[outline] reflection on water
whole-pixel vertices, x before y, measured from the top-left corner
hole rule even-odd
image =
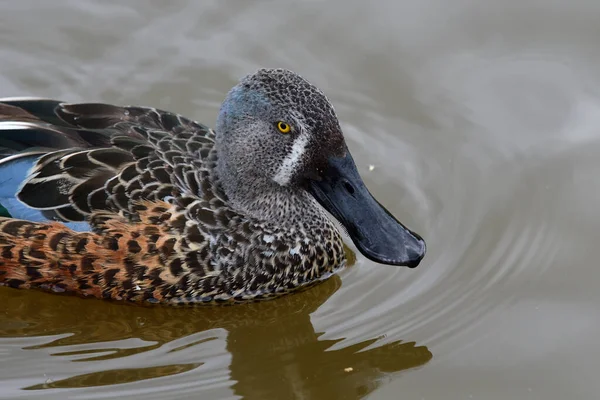
[[[30,371],[21,377],[22,382],[29,382],[25,388],[31,390],[88,387],[125,384],[180,374],[187,377],[181,385],[231,379],[234,393],[249,399],[328,398],[359,398],[372,391],[389,374],[425,364],[433,357],[426,347],[398,341],[366,349],[376,342],[376,338],[336,350],[328,350],[337,340],[319,340],[320,333],[314,330],[309,316],[341,286],[341,279],[335,277],[309,290],[274,301],[236,306],[212,308],[183,308],[127,306],[94,300],[84,300],[73,297],[30,292],[2,288],[0,308],[0,338],[22,338],[37,337],[37,344],[24,346],[25,351],[46,353],[37,357],[54,357],[61,361],[61,377],[47,376],[42,382]],[[225,348],[215,354],[215,341],[224,341]],[[228,352],[231,358],[225,368],[219,368]],[[160,385],[149,383],[154,393],[162,391]],[[136,365],[140,356],[145,357],[145,366]],[[155,366],[147,367],[148,360]]]

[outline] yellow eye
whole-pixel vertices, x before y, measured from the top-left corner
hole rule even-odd
[[[281,133],[289,133],[291,129],[290,125],[284,122],[281,121],[277,123],[277,127]]]

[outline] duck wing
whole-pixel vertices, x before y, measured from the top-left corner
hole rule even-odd
[[[137,107],[123,107],[98,103],[85,103],[71,104],[49,99],[0,99],[0,203],[12,217],[40,222],[53,221],[72,223],[69,227],[79,230],[90,229],[87,224],[80,225],[92,211],[107,211],[119,213],[135,221],[140,200],[161,201],[167,197],[188,194],[195,196],[211,196],[212,188],[207,176],[217,157],[213,154],[214,132],[206,126],[172,113],[153,108]]]

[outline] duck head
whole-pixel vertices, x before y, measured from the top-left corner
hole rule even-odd
[[[311,195],[331,215],[341,223],[360,252],[369,259],[382,264],[416,267],[424,256],[426,247],[422,238],[404,226],[372,196],[362,180],[345,142],[340,125],[332,105],[320,90],[293,72],[281,69],[263,69],[244,78],[228,94],[220,110],[216,126],[219,175],[229,200],[243,208],[244,199],[250,197],[248,188],[255,188],[254,194],[286,193],[291,196],[299,193]]]

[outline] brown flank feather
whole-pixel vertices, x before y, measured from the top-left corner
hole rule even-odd
[[[0,284],[16,288],[37,288],[57,292],[65,292],[100,298],[119,300],[161,302],[182,294],[177,284],[180,278],[174,276],[166,266],[174,258],[176,239],[166,232],[166,225],[159,225],[151,222],[151,218],[144,218],[138,223],[133,224],[118,217],[99,214],[91,218],[96,230],[103,233],[76,232],[57,222],[47,223],[37,223],[0,217]],[[146,203],[147,210],[165,210],[171,206],[166,203]]]

